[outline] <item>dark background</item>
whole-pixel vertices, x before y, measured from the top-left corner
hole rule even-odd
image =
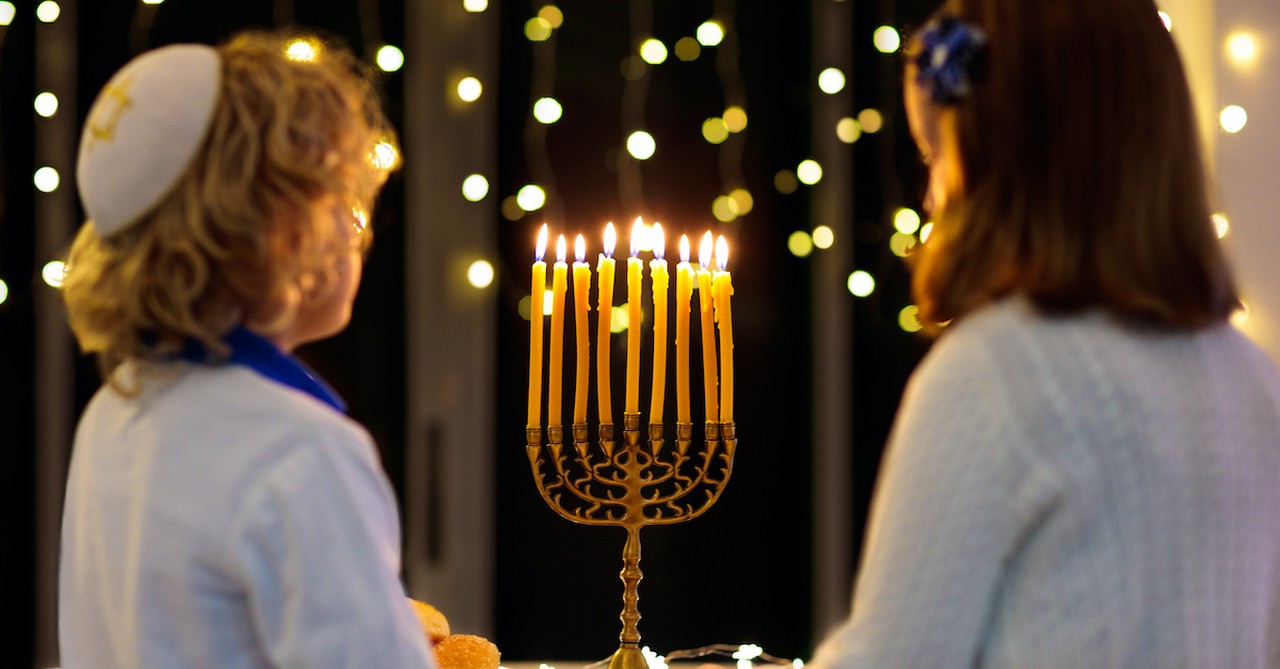
[[[726,105],[723,73],[715,71],[713,48],[689,64],[671,57],[650,72],[644,116],[660,150],[643,168],[643,212],[619,195],[617,149],[623,126],[621,63],[629,52],[633,5],[621,0],[563,0],[566,23],[555,36],[554,87],[566,113],[541,144],[526,141],[527,115],[538,48],[523,38],[523,23],[547,3],[493,2],[488,10],[501,16],[497,128],[499,167],[488,200],[498,237],[497,380],[495,634],[506,661],[604,657],[617,646],[622,531],[582,527],[560,520],[538,499],[522,452],[528,327],[515,308],[527,291],[532,233],[554,211],[557,227],[597,240],[604,221],[615,221],[623,240],[636,214],[664,222],[673,266],[677,235],[713,229],[733,239],[739,453],[731,484],[715,507],[695,522],[643,531],[642,642],[662,652],[717,643],[757,643],[775,657],[807,657],[811,651],[810,586],[811,365],[810,260],[787,252],[787,235],[813,227],[808,189],[778,193],[772,178],[813,154],[811,121],[816,73],[827,64],[812,62],[810,5],[783,0],[759,2],[659,1],[648,4],[653,33],[670,47],[711,15],[725,20],[736,41],[738,70],[750,119],[738,168],[756,203],[750,215],[725,226],[710,218],[710,202],[723,188],[718,152],[697,133],[703,118],[719,115]],[[896,206],[918,206],[923,176],[906,132],[899,101],[899,56],[876,53],[870,35],[882,23],[908,30],[934,4],[925,0],[848,2],[854,59],[848,90],[854,111],[873,106],[885,114],[885,129],[844,147],[855,161],[852,182],[819,186],[853,190],[855,238],[835,241],[853,247],[854,267],[874,273],[878,290],[868,299],[853,298],[853,401],[847,416],[854,434],[851,480],[858,538],[879,455],[904,382],[929,342],[899,329],[896,315],[909,301],[907,268],[886,247]],[[0,42],[0,276],[9,284],[10,298],[0,306],[0,440],[8,460],[2,483],[8,553],[3,595],[9,621],[3,665],[33,667],[34,551],[34,305],[44,258],[34,258],[34,112],[35,2],[17,2],[18,15]],[[238,29],[294,23],[335,34],[369,59],[379,43],[404,44],[404,1],[210,2],[171,0],[155,7],[128,0],[84,0],[77,7],[79,90],[74,112],[80,121],[105,79],[139,50],[178,41],[217,42]],[[347,398],[352,416],[371,428],[397,491],[404,481],[403,177],[392,176],[374,223],[377,235],[351,326],[344,334],[298,352]],[[540,163],[554,170],[554,207],[513,221],[501,216],[499,202],[538,176]],[[91,360],[76,355],[76,412],[100,383]],[[389,116],[404,129],[402,72],[382,78]],[[61,187],[75,188],[67,167]]]

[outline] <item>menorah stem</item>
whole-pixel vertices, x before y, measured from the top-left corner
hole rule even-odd
[[[638,526],[627,526],[627,537],[623,552],[623,568],[619,575],[624,584],[623,598],[624,607],[620,617],[623,623],[623,629],[620,635],[620,646],[610,661],[609,669],[647,669],[647,663],[639,647],[640,635],[638,629],[638,622],[641,616],[638,610],[638,585],[644,576],[639,567],[641,552]]]

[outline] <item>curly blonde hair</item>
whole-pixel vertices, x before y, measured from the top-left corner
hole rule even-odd
[[[141,219],[119,233],[104,237],[85,224],[72,245],[62,290],[72,328],[83,352],[95,354],[105,378],[124,360],[172,356],[193,340],[215,354],[226,355],[221,336],[240,322],[269,334],[289,326],[302,299],[314,299],[331,289],[332,270],[351,243],[330,217],[312,215],[315,205],[328,197],[366,216],[391,167],[374,153],[378,145],[395,152],[395,135],[384,114],[370,75],[347,48],[314,36],[253,31],[241,33],[218,47],[222,70],[221,88],[205,142],[172,191]]]

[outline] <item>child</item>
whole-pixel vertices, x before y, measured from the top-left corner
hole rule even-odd
[[[395,143],[373,89],[348,50],[318,41],[250,31],[216,48],[194,45],[165,46],[136,58],[112,78],[91,108],[82,138],[77,178],[89,220],[73,243],[64,288],[69,319],[82,348],[97,355],[107,382],[88,404],[76,433],[65,503],[59,601],[61,661],[64,669],[119,667],[327,667],[427,669],[434,666],[427,642],[398,580],[400,542],[396,503],[368,433],[344,415],[341,399],[289,353],[297,346],[339,333],[349,319],[370,232],[364,223],[388,168],[373,158],[377,142]]]
[[[909,45],[904,97],[910,128],[929,167],[928,197],[936,226],[914,267],[913,286],[923,319],[942,327],[941,336],[912,377],[892,432],[877,487],[850,617],[819,646],[809,669],[976,667],[1097,668],[1280,667],[1280,377],[1263,352],[1226,322],[1238,298],[1212,225],[1189,92],[1175,47],[1151,0],[949,0]]]

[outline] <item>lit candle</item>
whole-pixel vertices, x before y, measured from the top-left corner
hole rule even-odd
[[[589,332],[588,327],[589,309],[590,267],[585,261],[585,239],[580,233],[575,239],[575,249],[576,261],[573,265],[573,276],[575,307],[576,349],[576,376],[574,418],[574,424],[586,424],[587,398],[589,390]]]
[[[611,424],[610,345],[615,266],[613,257],[616,241],[616,233],[613,225],[610,221],[606,226],[604,234],[603,251],[598,257],[597,270],[598,291],[597,384],[599,411],[599,419],[602,424]]]
[[[718,269],[714,277],[714,303],[720,338],[720,368],[721,372],[720,391],[720,422],[725,423],[733,422],[733,382],[734,376],[733,353],[733,333],[730,297],[733,293],[730,273],[727,271],[728,247],[724,237],[720,236],[717,241],[716,254],[716,262]]]
[[[564,309],[566,286],[567,265],[565,261],[566,255],[566,242],[564,236],[560,235],[557,241],[557,260],[553,268],[553,296],[551,322],[550,357],[549,367],[548,426],[557,427],[562,426],[561,399],[563,343]]]
[[[667,346],[666,341],[667,331],[669,274],[664,255],[665,236],[661,225],[655,222],[652,235],[654,258],[649,263],[652,282],[654,314],[653,338],[654,344],[653,371],[650,418],[650,424],[662,424],[663,414]]]
[[[677,389],[677,422],[682,423],[691,423],[689,395],[689,319],[691,295],[693,288],[693,276],[689,258],[690,248],[687,236],[681,235],[679,246],[681,259],[677,266],[676,332],[675,337]]]
[[[543,316],[545,297],[546,264],[543,260],[547,241],[548,230],[544,223],[537,238],[535,261],[532,268],[532,277],[530,299],[530,346],[527,426],[532,427],[540,427],[540,417],[542,384]]]
[[[704,378],[704,390],[707,422],[717,422],[719,417],[717,394],[717,383],[718,379],[713,321],[714,317],[712,287],[712,278],[710,270],[713,243],[711,232],[707,231],[700,245],[699,260],[700,265],[697,275],[700,298],[700,320],[702,335]]]
[[[638,256],[641,244],[641,237],[644,233],[642,219],[638,217],[633,226],[631,237],[631,253],[627,265],[628,307],[628,338],[625,399],[624,412],[630,414],[639,413],[638,399],[639,382],[641,303],[643,264]]]

